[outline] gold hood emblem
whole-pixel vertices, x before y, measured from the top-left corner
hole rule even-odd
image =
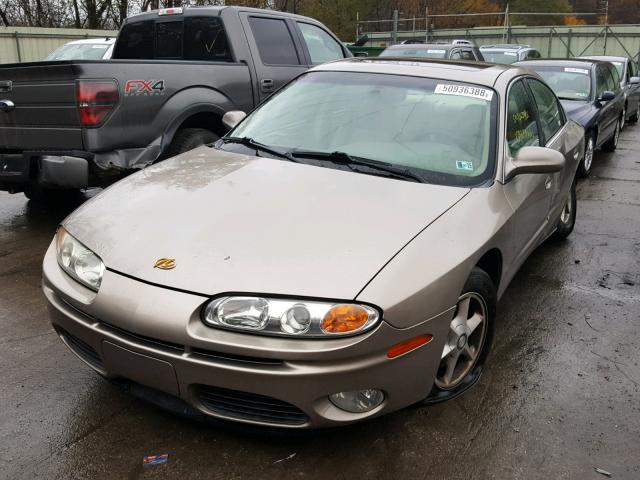
[[[158,268],[164,270],[170,270],[175,268],[176,267],[176,263],[175,259],[171,258],[160,258],[155,262],[154,267],[154,268]]]

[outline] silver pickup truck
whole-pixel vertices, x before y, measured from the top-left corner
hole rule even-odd
[[[27,197],[41,199],[61,191],[107,185],[128,174],[163,159],[215,140],[226,132],[221,117],[229,110],[248,111],[283,85],[313,65],[352,56],[350,52],[324,25],[310,18],[278,12],[238,7],[165,8],[132,16],[124,22],[115,44],[112,61],[55,61],[2,65],[0,69],[0,190],[25,193]]]

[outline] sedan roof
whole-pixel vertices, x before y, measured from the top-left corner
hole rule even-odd
[[[332,71],[355,72],[413,76],[471,83],[492,87],[499,76],[507,72],[512,76],[520,74],[530,74],[527,70],[509,65],[500,65],[470,61],[450,61],[404,57],[377,57],[367,58],[358,57],[324,64],[313,68],[312,71]]]
[[[579,58],[564,59],[549,59],[529,60],[518,62],[516,63],[524,67],[535,66],[550,66],[559,65],[567,67],[574,67],[578,68],[587,66],[591,66],[602,63],[607,63],[599,60]]]

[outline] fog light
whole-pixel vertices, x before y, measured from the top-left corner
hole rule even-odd
[[[372,410],[380,405],[384,399],[384,394],[382,391],[375,389],[366,389],[362,390],[359,390],[347,392],[342,392],[330,395],[330,401],[337,407],[345,411],[353,413],[364,413]]]

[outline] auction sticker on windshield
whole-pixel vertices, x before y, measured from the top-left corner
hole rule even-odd
[[[446,52],[446,50],[434,49],[429,49],[428,48],[427,53],[432,54],[445,54]]]
[[[471,97],[481,99],[488,101],[491,101],[493,94],[493,90],[477,87],[448,84],[437,84],[434,93],[439,94],[463,96]]]
[[[589,75],[589,70],[585,69],[575,68],[568,67],[564,68],[564,71],[568,73],[577,73],[585,75]]]

